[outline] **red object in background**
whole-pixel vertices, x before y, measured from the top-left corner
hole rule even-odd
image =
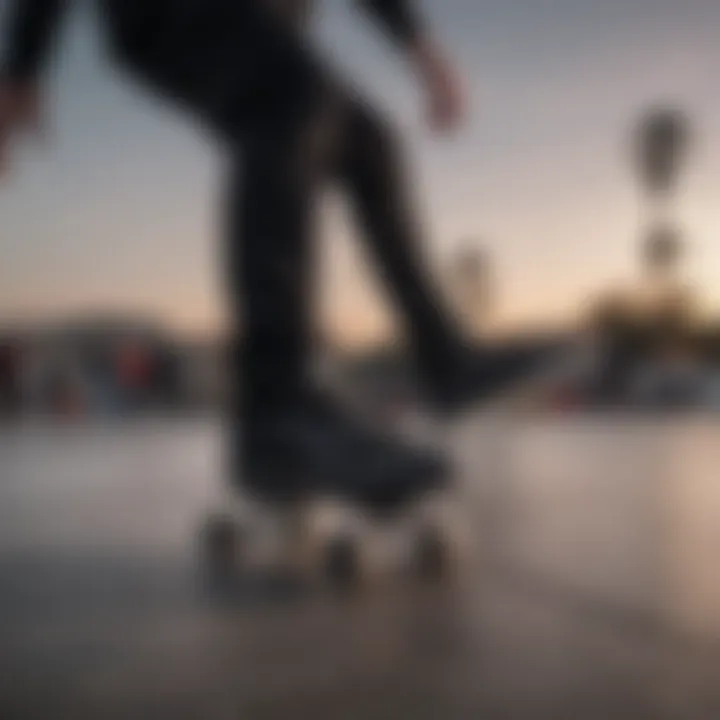
[[[551,405],[553,410],[564,412],[570,412],[575,411],[581,408],[583,404],[583,397],[581,392],[573,388],[564,388],[557,391],[551,399]]]
[[[151,355],[146,349],[139,345],[135,344],[128,344],[120,349],[118,357],[117,366],[118,376],[121,384],[126,387],[137,389],[144,388],[148,386],[152,378],[152,373],[153,367]]]

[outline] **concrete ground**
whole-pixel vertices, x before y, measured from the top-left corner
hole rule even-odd
[[[462,498],[474,533],[472,551],[457,579],[442,585],[423,585],[398,575],[353,597],[339,597],[321,587],[287,588],[261,573],[243,578],[221,600],[207,591],[196,561],[195,531],[218,489],[219,429],[213,422],[148,421],[117,427],[50,428],[37,425],[0,431],[0,718],[173,718],[366,718],[381,719],[530,718],[618,720],[720,718],[720,423],[705,418],[644,421],[606,417],[569,420],[475,420],[457,428],[449,436],[462,477]]]

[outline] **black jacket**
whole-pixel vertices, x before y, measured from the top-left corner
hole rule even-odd
[[[1,66],[4,72],[15,78],[33,78],[41,72],[45,64],[62,18],[72,0],[10,0],[4,29],[4,51]],[[376,18],[397,41],[406,42],[417,34],[420,22],[412,6],[414,0],[355,0]],[[138,5],[130,0],[112,3],[108,0],[97,0],[109,4],[111,14],[122,14],[125,8],[134,6],[136,10]],[[145,4],[153,0],[143,0]]]

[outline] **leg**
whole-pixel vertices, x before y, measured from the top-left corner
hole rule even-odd
[[[244,0],[114,0],[114,14],[109,19],[126,66],[151,89],[201,120],[228,150],[231,175],[227,200],[226,257],[226,280],[232,320],[232,374],[247,391],[241,405],[234,402],[235,421],[246,413],[270,412],[291,399],[306,381],[311,329],[312,216],[323,149],[315,138],[331,103],[331,90],[320,66],[295,32],[262,9],[262,3]]]
[[[242,150],[233,152],[228,209],[228,282],[232,315],[238,322],[232,333],[244,346],[234,370],[243,377],[242,415],[254,417],[261,413],[273,412],[300,394],[310,381],[310,357],[312,348],[314,310],[314,212],[322,178],[325,152],[316,132],[330,116],[332,103],[320,80],[310,77],[288,88],[285,101],[262,115],[262,122],[242,130]]]
[[[460,333],[431,274],[428,263],[423,256],[424,251],[421,224],[411,196],[411,189],[404,165],[400,143],[390,124],[365,103],[357,99],[348,97],[343,142],[338,161],[338,176],[350,199],[359,225],[390,291],[404,315],[412,347],[422,368],[428,372],[442,361],[444,354],[453,352],[460,341]]]
[[[537,348],[492,352],[487,348],[480,351],[469,346],[444,303],[442,294],[431,278],[427,263],[422,258],[422,238],[421,225],[411,201],[409,183],[404,171],[400,143],[389,124],[365,103],[347,97],[346,118],[337,167],[338,176],[354,207],[358,223],[385,279],[404,315],[412,347],[428,399],[438,410],[453,411],[485,399],[535,370],[544,358]]]

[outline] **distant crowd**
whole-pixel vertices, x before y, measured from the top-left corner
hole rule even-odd
[[[47,415],[67,417],[130,415],[153,410],[173,411],[213,405],[217,399],[218,353],[214,350],[203,353],[195,346],[174,342],[161,334],[100,332],[62,332],[6,335],[0,338],[0,417],[12,418],[28,415]],[[212,358],[213,367],[204,367],[202,361]]]

